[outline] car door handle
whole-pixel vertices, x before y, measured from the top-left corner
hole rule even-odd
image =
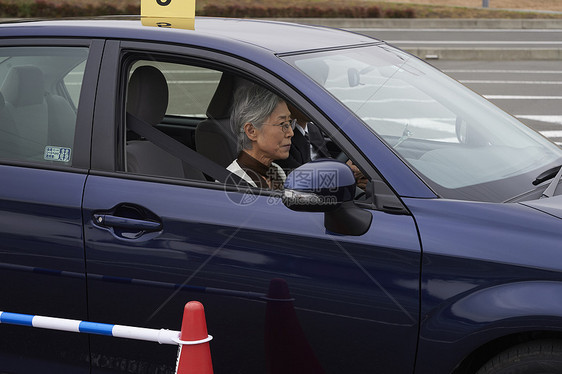
[[[112,227],[124,229],[129,229],[139,231],[159,231],[162,227],[162,223],[148,220],[142,220],[123,217],[107,214],[94,214],[94,219],[97,225],[108,227]]]

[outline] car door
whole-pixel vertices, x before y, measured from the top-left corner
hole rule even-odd
[[[125,131],[126,91],[130,73],[139,66],[154,66],[166,77],[170,95],[166,117],[154,126],[200,151],[192,141],[197,124],[203,121],[212,96],[224,74],[235,71],[246,80],[259,79],[272,87],[283,87],[281,94],[307,102],[276,78],[243,61],[206,51],[161,45],[116,41],[108,43],[103,64],[94,125],[92,171],[84,189],[84,211],[89,311],[92,321],[179,330],[183,306],[190,300],[200,300],[205,306],[209,332],[215,337],[210,346],[216,372],[247,373],[280,372],[284,368],[293,372],[412,372],[417,341],[418,326],[420,247],[414,221],[408,213],[392,214],[368,205],[364,207],[373,217],[367,232],[360,236],[338,235],[325,230],[323,213],[297,212],[288,209],[277,194],[264,190],[242,189],[216,181],[206,162],[190,164],[191,174],[184,178],[164,172],[164,166],[132,171],[129,146],[146,140]],[[168,372],[174,370],[176,347],[101,337],[91,337],[92,372]],[[348,154],[358,154],[351,142],[327,129],[327,135],[339,136],[339,142]],[[165,155],[155,152],[148,164]]]
[[[86,40],[34,40],[5,38],[0,43],[0,308],[4,312],[77,319],[87,319],[87,307],[82,218],[81,214],[82,194],[88,170],[93,91],[85,89],[95,87],[103,43]],[[0,372],[19,373],[39,372],[84,373],[89,372],[89,349],[87,336],[63,332],[0,324]]]

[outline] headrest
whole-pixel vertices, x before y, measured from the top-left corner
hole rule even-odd
[[[3,92],[5,100],[9,102],[16,107],[41,104],[43,103],[45,94],[44,89],[44,82],[42,70],[34,66],[18,66],[10,68],[0,90]]]
[[[152,125],[160,123],[164,117],[168,106],[168,101],[169,95],[167,82],[161,71],[152,66],[139,66],[133,73],[128,84],[127,111],[142,120]]]
[[[233,75],[229,73],[224,72],[221,77],[221,79],[207,109],[207,117],[214,119],[226,119],[230,117],[231,108],[233,101],[235,91],[241,87],[249,84],[249,82],[242,78]]]

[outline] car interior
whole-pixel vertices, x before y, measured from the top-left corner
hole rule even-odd
[[[208,173],[207,164],[213,163],[227,173],[226,168],[237,156],[236,139],[230,128],[230,112],[235,90],[250,83],[248,80],[231,73],[173,63],[139,60],[132,65],[127,87],[126,107],[127,112],[165,134],[191,151],[191,155],[200,157],[198,162],[192,157],[183,157],[128,129],[126,133],[124,172],[141,175],[212,182],[219,180],[214,173]],[[69,153],[73,146],[80,82],[67,84],[66,80],[87,56],[80,54],[62,64],[60,56],[46,58],[41,52],[40,56],[10,57],[0,61],[0,77],[5,76],[0,85],[0,158],[45,163],[54,162],[46,156],[48,148],[67,149]],[[341,153],[340,149],[325,136],[330,151],[335,159]],[[70,165],[73,159],[69,158],[57,158],[56,163]],[[189,84],[199,89],[188,91]],[[79,89],[73,94],[68,90],[76,90],[73,84]]]
[[[250,83],[247,80],[226,72],[221,73],[206,107],[205,114],[201,119],[196,115],[174,115],[169,113],[175,111],[169,107],[174,95],[173,89],[168,81],[174,82],[174,79],[165,77],[166,72],[152,65],[136,65],[129,79],[127,99],[127,112],[135,116],[224,168],[228,166],[237,156],[236,139],[230,127],[230,112],[235,90]],[[139,174],[212,181],[217,179],[203,173],[194,163],[188,163],[128,129],[126,149],[126,171]],[[341,152],[330,141],[329,146],[337,156]]]
[[[64,166],[71,165],[77,109],[84,67],[88,54],[87,48],[69,47],[15,47],[3,49],[0,54],[0,131],[0,157],[7,160],[28,162],[53,163]]]
[[[127,111],[150,125],[155,126],[161,123],[164,118],[168,104],[168,86],[165,78],[161,71],[152,66],[141,66],[135,70],[129,81],[128,90]],[[127,171],[134,173],[201,180],[204,178],[202,172],[149,141],[145,139],[135,139],[127,141]]]
[[[3,132],[9,134],[9,138],[3,140],[11,145],[7,147],[1,149],[13,149],[17,158],[32,159],[42,159],[46,145],[55,145],[61,147],[72,147],[74,134],[74,127],[76,119],[76,113],[67,100],[60,96],[47,92],[45,88],[43,72],[37,66],[26,65],[22,66],[13,66],[9,71],[0,89],[2,95],[4,99],[4,116],[8,117],[6,122],[2,121]]]

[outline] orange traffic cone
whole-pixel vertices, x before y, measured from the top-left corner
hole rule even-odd
[[[270,374],[316,374],[325,373],[315,355],[298,320],[288,286],[284,279],[271,279],[267,299],[265,326],[265,337],[266,371]]]
[[[180,345],[176,369],[176,374],[212,374],[213,372],[209,343],[212,338],[209,334],[208,336],[203,304],[196,301],[190,301],[185,305],[179,341]]]

